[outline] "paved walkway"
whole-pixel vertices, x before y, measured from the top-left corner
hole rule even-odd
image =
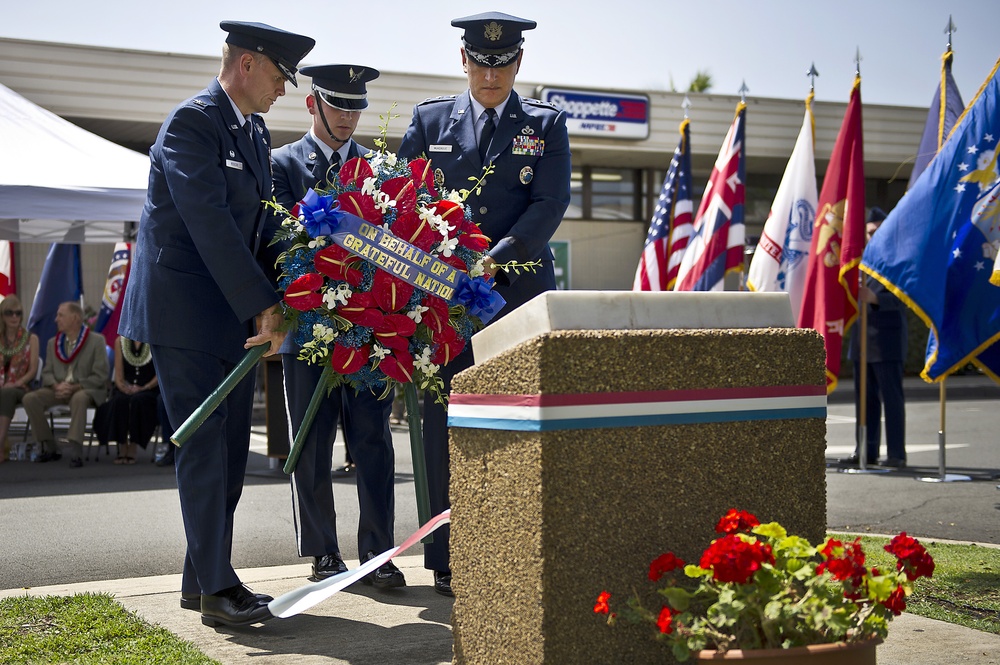
[[[226,665],[435,665],[452,662],[452,641],[450,622],[452,600],[433,592],[431,574],[422,568],[422,556],[402,556],[395,560],[411,585],[404,589],[383,592],[355,585],[300,615],[240,629],[212,629],[201,624],[200,613],[179,609],[180,575],[172,575],[0,591],[0,597],[30,593],[34,595],[65,595],[84,592],[105,592],[113,594],[126,608],[194,644],[204,653]],[[879,665],[1000,665],[1000,636],[904,613],[892,622],[887,641],[877,651]],[[240,577],[256,591],[278,595],[303,585],[310,570],[308,563],[289,566],[240,570]],[[355,567],[358,562],[348,560],[348,566]]]

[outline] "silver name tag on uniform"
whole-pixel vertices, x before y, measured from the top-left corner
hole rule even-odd
[[[445,152],[449,153],[453,151],[453,146],[449,144],[431,144],[429,147],[429,152]]]
[[[225,162],[227,167],[239,170],[243,170],[243,163],[238,161],[227,159]]]

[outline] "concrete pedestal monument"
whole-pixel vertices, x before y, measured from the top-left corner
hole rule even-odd
[[[541,295],[472,338],[477,365],[455,377],[449,410],[452,514],[451,553],[455,599],[453,622],[456,663],[585,663],[670,662],[669,648],[655,641],[646,626],[607,626],[592,614],[595,597],[604,588],[628,589],[644,578],[650,561],[667,550],[696,562],[717,521],[730,507],[744,509],[819,543],[825,534],[825,433],[826,401],[823,340],[815,331],[794,328],[785,294],[707,293],[552,292]]]

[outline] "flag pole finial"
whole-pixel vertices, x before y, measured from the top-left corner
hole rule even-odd
[[[863,59],[860,53],[860,47],[858,46],[856,50],[855,60],[855,64],[856,68],[855,73],[856,76],[860,76],[860,63]]]
[[[681,106],[684,112],[684,119],[687,119],[689,116],[689,110],[691,106],[690,99],[686,93],[682,102]]]
[[[949,15],[949,20],[944,32],[948,35],[947,51],[949,52],[952,51],[952,36],[954,32],[957,32],[957,28],[953,22],[952,15]]]
[[[815,84],[815,78],[820,75],[816,69],[814,61],[810,67],[806,74],[810,79],[810,90],[814,92]]]
[[[741,86],[739,90],[741,97],[741,102],[745,104],[746,98],[746,93],[748,93],[750,89],[748,88],[744,79]]]

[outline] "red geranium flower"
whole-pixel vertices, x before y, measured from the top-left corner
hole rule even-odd
[[[898,616],[906,609],[905,594],[903,587],[898,587],[890,593],[888,599],[879,602],[892,612],[896,616]]]
[[[390,313],[395,312],[405,306],[413,294],[415,287],[397,278],[383,270],[377,270],[374,277],[371,292],[379,306],[383,310]]]
[[[661,634],[668,634],[673,632],[672,622],[673,620],[673,615],[668,607],[664,606],[660,612],[656,624]]]
[[[337,245],[331,245],[318,251],[314,258],[314,266],[319,272],[336,280],[345,281],[355,288],[361,283],[363,276],[360,270],[354,266],[361,260],[359,256],[354,255]]]
[[[316,291],[323,286],[324,278],[318,273],[308,273],[296,279],[286,288],[284,300],[288,305],[300,311],[307,311],[323,305],[323,296]]]
[[[648,576],[651,581],[659,581],[665,573],[684,566],[685,562],[677,557],[672,552],[668,552],[661,555],[653,561],[650,565]]]
[[[759,520],[752,514],[746,511],[738,511],[732,507],[719,521],[716,527],[717,533],[734,533],[740,531],[749,531],[760,524]]]
[[[883,548],[887,551],[897,557],[897,569],[905,572],[911,581],[922,577],[931,577],[935,566],[933,559],[922,545],[914,538],[907,536],[906,532],[902,532],[894,537],[890,543]]]
[[[610,608],[607,601],[610,599],[611,595],[608,591],[602,591],[598,597],[594,609],[595,613],[609,614]]]
[[[370,351],[370,346],[366,345],[359,348],[345,346],[338,343],[339,344],[335,344],[331,356],[331,364],[334,370],[343,375],[351,374],[361,369],[366,363],[369,357]]]
[[[770,545],[754,540],[746,541],[736,534],[728,534],[713,542],[704,552],[699,565],[703,568],[712,570],[714,580],[721,582],[734,582],[740,584],[746,584],[763,563],[773,564],[775,560]]]

